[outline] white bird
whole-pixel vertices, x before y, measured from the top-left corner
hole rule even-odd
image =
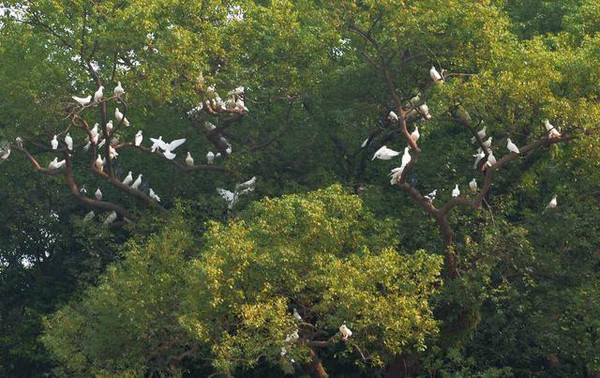
[[[105,145],[106,141],[106,138],[105,138],[104,139],[103,138],[97,146],[99,150],[101,148]]]
[[[167,143],[162,140],[162,136],[161,135],[158,139],[150,138],[150,139],[153,143],[152,150],[153,148],[153,152],[158,148],[162,149],[164,151],[173,151],[178,147],[184,143],[185,143],[186,139],[185,138],[179,139],[174,140],[169,143]]]
[[[486,127],[485,125],[482,129],[477,132],[477,134],[482,141],[484,137],[485,139],[486,133]],[[471,143],[475,143],[477,140],[476,136],[471,138]]]
[[[460,191],[458,185],[459,184],[456,184],[454,189],[452,191],[452,197],[454,198],[458,198],[456,197],[460,196]]]
[[[387,119],[391,121],[398,121],[398,117],[396,113],[394,111],[390,111],[390,113],[388,115]]]
[[[368,144],[370,137],[366,138],[363,142],[362,141],[361,148],[363,148]]]
[[[138,176],[131,186],[131,188],[136,189],[136,191],[139,187],[142,181],[142,174],[139,174]]]
[[[234,89],[234,93],[238,96],[240,96],[244,94],[244,90],[245,90],[244,86],[239,86]]]
[[[16,137],[15,140],[16,143],[18,148],[23,148],[23,139],[20,137]]]
[[[546,131],[549,131],[555,128],[550,122],[548,119],[545,119],[544,122],[544,126],[545,124]]]
[[[497,161],[495,157],[491,151],[488,156],[486,164],[491,167],[492,165],[496,164]]]
[[[97,143],[97,139],[98,133],[99,124],[97,123],[95,123],[94,126],[90,132],[92,139],[96,138],[96,142],[94,142],[94,144]]]
[[[194,161],[193,157],[192,157],[190,152],[188,150],[187,155],[185,161],[187,166],[192,166],[194,165]]]
[[[57,157],[55,157],[54,160],[49,163],[49,169],[55,170],[60,168],[67,162],[64,159],[60,161],[59,162]]]
[[[477,183],[475,178],[473,178],[471,182],[470,180],[469,187],[472,192],[478,191],[477,190]]]
[[[217,158],[220,158],[221,157],[221,153],[219,152],[218,152],[214,155],[216,159]]]
[[[519,154],[520,152],[519,148],[515,145],[509,137],[507,140],[507,149],[511,152],[515,152],[513,153]]]
[[[403,172],[404,167],[397,167],[393,169],[392,168],[390,175],[391,179],[389,184],[394,185],[399,182]]]
[[[108,215],[103,223],[104,226],[107,226],[114,222],[117,218],[117,213],[114,211]]]
[[[294,308],[293,311],[293,315],[296,320],[300,322],[302,321],[302,318],[298,312],[296,308]]]
[[[87,213],[83,219],[83,222],[86,223],[90,221],[94,218],[95,214],[94,211],[89,211],[91,212]]]
[[[109,135],[114,127],[113,121],[111,119],[108,123],[107,121],[106,128],[107,132]]]
[[[420,96],[420,94],[415,95],[417,96],[412,97],[406,107],[415,106],[421,101]]]
[[[410,147],[407,146],[404,150],[404,153],[402,157],[401,164],[401,166],[404,170],[404,168],[411,160],[411,156],[409,152],[410,148]]]
[[[429,113],[429,109],[426,103],[422,103],[418,108],[419,111],[424,118],[428,120],[432,118],[431,114]]]
[[[163,148],[160,146],[164,146],[165,144],[163,140],[162,141],[162,136],[159,136],[159,139],[151,138],[150,139],[153,143],[151,147],[151,152],[155,152],[158,148]]]
[[[492,139],[494,139],[490,136],[487,140],[483,142],[483,146],[487,148],[490,148],[492,143]]]
[[[399,155],[400,153],[396,151],[392,150],[388,148],[384,145],[380,149],[376,151],[372,159],[373,161],[376,157],[377,158],[381,160],[390,160],[394,157]]]
[[[242,183],[236,184],[236,192],[239,192],[239,194],[245,194],[254,190],[257,179],[254,175],[251,179],[246,181]]]
[[[227,155],[230,155],[232,152],[232,147],[230,146],[228,147],[227,147],[226,151]]]
[[[56,150],[58,147],[59,141],[58,143],[57,136],[58,135],[54,135],[52,140],[51,141],[51,146],[53,150]]]
[[[152,188],[150,188],[149,191],[149,197],[159,202],[161,201],[160,197],[154,192]]]
[[[352,336],[353,332],[347,327],[345,323],[339,327],[339,330],[342,336],[342,340],[346,340],[350,337]]]
[[[69,150],[73,150],[73,140],[69,133],[67,133],[64,140]]]
[[[228,209],[232,209],[235,204],[237,200],[237,195],[234,193],[230,191],[220,188],[216,188],[217,192],[221,195],[221,197],[225,199],[228,204]]]
[[[84,145],[83,149],[86,151],[88,151],[91,145],[91,141],[88,140],[86,144]]]
[[[125,93],[125,92],[122,86],[120,81],[118,81],[118,85],[115,87],[113,92],[115,97],[119,98],[121,95]]]
[[[100,201],[102,200],[103,196],[102,192],[101,192],[100,188],[96,188],[98,189],[95,192],[95,198]]]
[[[11,153],[11,149],[10,147],[6,147],[2,152],[2,154],[0,156],[0,161],[4,161],[8,159]]]
[[[103,94],[104,86],[100,86],[96,92],[94,94],[94,102],[97,103],[101,101],[103,97],[104,93]]]
[[[135,146],[140,146],[143,140],[143,135],[142,130],[140,130],[136,133],[135,138]]]
[[[485,153],[480,147],[475,155],[472,156],[476,158],[473,169],[476,169],[479,163],[485,156]]]
[[[291,343],[296,342],[299,338],[298,330],[297,330],[292,333],[287,335],[285,341],[287,343]]]
[[[130,123],[124,115],[118,108],[115,108],[115,113],[114,113],[116,121],[119,122],[123,121],[122,122],[125,126],[129,126],[130,124]]]
[[[96,167],[98,171],[102,172],[103,171],[104,161],[99,153],[98,156],[96,160],[95,161],[95,167]]]
[[[420,137],[420,133],[418,129],[418,126],[415,126],[415,129],[410,135],[414,142],[416,143]]]
[[[115,148],[113,146],[109,145],[109,155],[111,159],[114,159],[119,155]]]
[[[176,154],[172,153],[170,149],[166,149],[168,150],[163,151],[163,155],[166,159],[170,160],[173,160],[176,156]]]
[[[551,209],[553,209],[557,207],[557,195],[554,195],[553,197],[546,207],[542,213],[543,214],[546,210]]]
[[[209,164],[213,164],[215,156],[215,154],[211,151],[209,151],[206,155],[207,163]]]
[[[434,190],[427,195],[423,197],[429,201],[429,202],[433,202],[435,200],[437,192],[437,189]]]
[[[86,97],[82,97],[72,96],[73,101],[74,100],[82,106],[84,106],[88,105],[91,101],[92,96],[90,95]]]
[[[561,137],[561,133],[555,128],[554,128],[550,130],[549,134],[549,138],[559,138]]]
[[[128,174],[122,182],[125,185],[129,185],[133,182],[132,171],[129,171]]]
[[[432,66],[429,72],[431,79],[435,82],[442,80],[442,77],[435,67],[436,66]]]

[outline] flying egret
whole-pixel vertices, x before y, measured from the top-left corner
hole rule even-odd
[[[442,80],[442,77],[435,67],[436,66],[432,66],[429,72],[431,79],[435,82]]]
[[[460,191],[458,185],[459,184],[456,184],[454,189],[452,191],[452,197],[454,198],[458,198],[460,195]]]
[[[469,182],[469,187],[472,192],[476,192],[477,190],[477,183],[475,178],[473,178],[472,181]]]
[[[486,133],[486,127],[485,125],[482,129],[477,132],[478,137],[479,137],[482,141],[484,137],[485,139]],[[477,138],[475,136],[471,138],[471,143],[475,143],[477,140]]]
[[[122,182],[125,185],[129,185],[133,182],[132,171],[129,171],[128,174]]]
[[[240,193],[238,194],[245,194],[254,190],[257,179],[254,175],[251,179],[246,181],[242,183],[236,184],[235,191]]]
[[[433,202],[435,200],[437,192],[437,189],[435,189],[427,195],[423,197],[426,199],[430,202]]]
[[[518,154],[520,153],[520,151],[518,147],[517,148],[516,143],[515,145],[509,137],[507,140],[507,149],[511,152]]]
[[[120,81],[118,81],[118,85],[115,87],[113,92],[115,97],[119,98],[121,95],[125,93],[125,92],[122,86]]]
[[[430,120],[432,117],[430,113],[429,114],[429,109],[426,103],[422,103],[418,108],[418,109],[421,114],[425,119]]]
[[[104,95],[103,90],[104,92],[104,86],[101,85],[98,89],[94,94],[94,103],[99,103],[102,99]]]
[[[142,181],[142,174],[139,174],[138,176],[131,186],[131,188],[136,189],[136,191],[139,187]]]
[[[73,101],[74,100],[82,106],[86,106],[87,105],[91,102],[92,97],[93,96],[89,95],[86,97],[82,97],[72,96]]]
[[[216,188],[217,192],[221,195],[221,197],[225,199],[228,204],[228,209],[232,209],[235,204],[237,200],[237,195],[234,193],[230,191],[220,188]]]
[[[102,192],[101,192],[100,188],[97,188],[97,189],[94,194],[95,194],[95,198],[100,201],[102,200],[103,196]]]
[[[104,222],[103,223],[104,226],[107,226],[114,222],[117,218],[117,214],[116,211],[112,211],[106,218]]]
[[[553,197],[546,207],[542,213],[543,214],[546,210],[551,209],[553,209],[557,207],[557,195],[554,195]]]
[[[59,162],[57,157],[55,157],[54,160],[49,163],[49,169],[54,170],[61,168],[67,162],[64,159],[60,161]]]
[[[185,143],[186,139],[185,138],[179,139],[174,140],[169,143],[167,143],[162,140],[162,136],[161,135],[158,139],[150,138],[150,139],[153,143],[152,149],[155,150],[156,148],[160,148],[164,151],[174,151],[176,148]]]
[[[206,155],[207,163],[209,164],[213,164],[215,156],[215,154],[211,151],[209,151]]]
[[[339,328],[339,330],[342,336],[342,340],[345,341],[350,337],[352,336],[353,332],[347,327],[345,323],[343,323]]]
[[[187,155],[185,161],[187,166],[192,166],[194,165],[194,161],[193,157],[192,157],[190,152],[188,150]]]
[[[95,166],[98,171],[102,172],[103,170],[104,165],[104,161],[101,156],[102,155],[98,154],[97,158],[95,161]]]
[[[154,192],[152,188],[150,188],[149,191],[149,197],[159,202],[161,201],[160,197]]]
[[[135,138],[135,143],[134,141],[135,146],[140,146],[143,140],[143,135],[142,130],[140,130],[136,133]]]
[[[122,122],[125,126],[129,126],[130,124],[130,123],[124,115],[118,108],[115,108],[115,113],[114,113],[116,121],[119,122],[123,121]]]
[[[58,135],[54,135],[52,140],[51,141],[51,146],[53,150],[56,150],[58,147],[59,141],[58,143],[57,136]]]
[[[373,161],[376,157],[377,158],[381,160],[390,160],[394,157],[399,155],[400,153],[396,151],[392,150],[388,148],[384,145],[380,149],[376,151],[372,159]]]
[[[404,168],[411,160],[411,156],[409,152],[410,148],[408,145],[404,150],[404,153],[402,157],[401,163],[401,167]]]
[[[164,146],[165,144],[163,140],[162,141],[162,136],[159,136],[159,139],[151,138],[150,139],[153,143],[151,147],[151,152],[153,152],[153,153],[159,148],[163,148],[160,146]]]
[[[413,141],[416,143],[420,137],[420,133],[418,129],[418,126],[415,126],[415,129],[410,135]]]
[[[398,117],[396,113],[394,111],[390,111],[390,112],[387,117],[387,119],[393,122],[396,121],[398,121]]]

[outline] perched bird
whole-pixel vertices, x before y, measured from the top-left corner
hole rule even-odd
[[[110,159],[114,159],[118,157],[119,154],[118,153],[115,148],[111,145],[109,147],[109,153]]]
[[[217,158],[220,158],[221,157],[221,153],[219,152],[218,152],[214,155],[216,159]]]
[[[64,140],[69,150],[73,150],[73,140],[69,133],[67,133]]]
[[[100,201],[102,200],[103,196],[102,192],[101,192],[100,188],[97,188],[97,189],[94,194],[95,194],[95,198]]]
[[[234,193],[230,191],[220,188],[216,188],[217,192],[221,195],[221,197],[225,199],[228,204],[228,208],[231,210],[237,201],[237,195]]]
[[[92,96],[90,95],[86,97],[82,97],[72,96],[73,101],[74,100],[82,106],[84,106],[88,105],[91,101]]]
[[[477,169],[479,162],[485,157],[485,153],[480,147],[475,155],[472,156],[476,158],[475,160],[474,167],[472,168]]]
[[[103,170],[104,165],[104,161],[99,153],[98,156],[96,160],[95,161],[95,166],[98,171],[102,172]]]
[[[91,133],[92,141],[95,137],[96,141],[94,141],[94,144],[98,143],[97,142],[98,133],[99,125],[98,123],[95,123],[93,128],[90,131],[90,135]]]
[[[548,132],[549,138],[558,138],[562,135],[561,134],[558,129],[553,126],[549,121],[547,118],[544,122],[545,127]]]
[[[381,160],[390,160],[394,157],[399,155],[400,153],[396,151],[392,150],[388,148],[384,145],[380,149],[376,151],[372,159],[373,161],[376,157],[377,158]]]
[[[342,340],[345,341],[350,337],[352,336],[353,332],[347,327],[345,323],[339,327],[339,330],[342,336]]]
[[[234,91],[235,95],[240,96],[244,94],[244,90],[245,90],[244,86],[239,86],[234,89]]]
[[[543,214],[546,210],[551,209],[553,209],[557,207],[557,195],[554,195],[553,197],[546,207],[542,213]]]
[[[292,333],[287,335],[285,341],[287,343],[291,343],[296,342],[299,338],[298,330],[297,330]]]
[[[416,143],[420,137],[420,133],[418,129],[418,126],[415,126],[415,129],[410,135],[413,141]]]
[[[137,190],[139,187],[142,181],[142,174],[139,174],[138,176],[131,186],[132,188]]]
[[[122,122],[125,126],[129,126],[130,124],[130,123],[124,115],[118,108],[115,108],[115,113],[114,113],[116,121],[119,122],[123,121]]]
[[[492,152],[490,151],[489,155],[488,156],[486,164],[491,167],[492,165],[496,164],[497,161]]]
[[[402,157],[401,164],[401,166],[404,170],[404,168],[411,160],[411,156],[409,152],[410,148],[410,147],[407,146],[404,150],[404,153]]]
[[[228,147],[227,147],[226,151],[227,155],[230,155],[232,152],[232,147],[230,146]]]
[[[399,182],[403,172],[404,167],[403,166],[401,167],[397,167],[391,170],[390,177],[391,177],[390,184],[393,185],[397,184]]]
[[[469,182],[469,187],[472,192],[476,192],[477,190],[477,183],[475,178],[473,178],[472,181]]]
[[[54,135],[52,140],[51,141],[51,146],[53,150],[56,150],[58,147],[59,141],[58,143],[57,136],[58,135]]]
[[[486,133],[486,127],[485,125],[482,129],[477,132],[478,137],[479,137],[482,141],[484,137],[485,139]],[[471,138],[471,143],[475,143],[477,140],[476,136]]]
[[[54,160],[49,163],[49,169],[54,170],[61,168],[66,162],[64,159],[60,161],[59,162],[57,157],[55,157]]]
[[[429,202],[433,202],[435,200],[437,192],[437,189],[434,190],[427,195],[423,197],[429,201]]]
[[[112,131],[114,127],[113,121],[111,119],[108,123],[107,121],[106,128],[107,132],[109,135]]]
[[[106,141],[106,138],[103,138],[97,146],[99,150],[101,148],[105,145]]]
[[[490,136],[487,140],[483,142],[483,146],[487,148],[490,148],[492,143],[492,139],[494,139]]]
[[[546,131],[549,131],[555,128],[550,122],[548,119],[545,119],[544,122],[544,126],[545,124]]]
[[[519,148],[512,142],[510,138],[508,138],[507,141],[507,149],[511,152],[515,152],[513,153],[519,154],[520,152]]]
[[[91,141],[88,140],[86,144],[84,145],[83,149],[86,151],[88,151],[91,145]]]
[[[160,197],[154,192],[152,188],[149,188],[149,197],[159,202],[161,201]]]
[[[122,182],[125,185],[129,185],[133,182],[132,171],[129,171],[128,174]]]
[[[80,195],[85,196],[87,193],[87,188],[86,190],[85,186],[82,186],[79,191]]]
[[[390,113],[388,115],[387,119],[393,122],[396,121],[398,121],[398,117],[396,113],[394,111],[390,111]]]
[[[89,211],[91,212],[87,213],[83,219],[83,222],[86,223],[90,221],[94,218],[95,214],[94,211]]]
[[[293,311],[293,315],[296,320],[300,322],[302,321],[302,318],[298,312],[296,308],[294,308]]]
[[[9,146],[4,149],[5,150],[1,150],[0,158],[0,162],[2,162],[8,159],[11,153],[11,149]]]
[[[410,99],[407,105],[407,107],[415,106],[421,101],[420,96],[420,94],[418,94],[416,95]]]
[[[429,113],[429,109],[426,103],[422,103],[418,108],[419,111],[424,118],[428,120],[432,118],[431,114]]]
[[[213,164],[215,156],[215,154],[211,151],[209,151],[206,155],[207,163],[209,164]]]
[[[454,189],[452,191],[452,197],[455,198],[459,197],[460,195],[460,191],[458,185],[459,184],[456,184]]]
[[[102,100],[104,93],[103,94],[104,88],[104,86],[100,86],[96,92],[94,94],[94,103],[98,103]]]
[[[15,140],[16,143],[18,148],[22,149],[23,147],[23,139],[20,137],[16,137]]]
[[[135,138],[135,146],[140,146],[143,140],[143,135],[142,130],[140,130],[136,133]]]
[[[125,92],[122,86],[120,81],[118,81],[118,85],[115,87],[113,92],[115,97],[119,98],[121,95],[125,93]]]
[[[185,161],[187,166],[192,166],[194,165],[194,161],[193,157],[192,157],[190,152],[188,150],[187,155]]]
[[[435,67],[436,66],[432,66],[429,72],[431,79],[435,82],[442,80],[442,77]]]
[[[117,213],[114,211],[113,211],[108,215],[103,223],[104,226],[107,226],[114,222],[117,218]]]

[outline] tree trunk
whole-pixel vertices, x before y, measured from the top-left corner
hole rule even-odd
[[[311,347],[310,351],[310,355],[312,359],[311,361],[303,366],[304,370],[313,378],[327,378],[329,377],[320,359],[317,355],[315,351]]]
[[[414,354],[407,354],[397,355],[388,367],[385,376],[387,378],[403,378],[414,377],[418,374],[419,370],[419,359],[417,355],[413,353]]]
[[[444,246],[445,268],[446,276],[448,279],[453,280],[459,276],[457,265],[455,250],[454,239],[454,233],[447,219],[445,213],[441,215],[436,217],[436,219],[442,235]]]

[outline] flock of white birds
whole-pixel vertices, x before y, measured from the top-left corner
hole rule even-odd
[[[481,160],[485,158],[487,149],[487,158],[482,167],[482,171],[496,164],[497,160],[492,151],[492,142],[493,138],[491,136],[486,139],[486,126],[477,132],[477,137],[472,137],[470,142],[475,143],[478,137],[482,142],[483,147],[479,147],[474,155],[475,159],[474,168],[477,169]],[[426,120],[430,120],[432,117],[426,104],[425,103],[418,105],[420,101],[419,94],[409,100],[405,107],[410,108],[406,113],[406,119],[410,119],[419,116]],[[400,166],[392,169],[390,175],[391,179],[390,181],[391,185],[395,185],[400,181],[403,171],[411,160],[410,149],[408,145],[404,150],[402,157]],[[372,159],[390,160],[399,155],[401,153],[391,149],[384,145],[375,152]],[[552,125],[547,118],[544,123],[549,138],[557,138],[561,137],[560,131]],[[433,65],[429,72],[431,78],[433,82],[445,82],[443,77]],[[521,154],[518,146],[508,137],[506,147],[510,154]],[[420,133],[417,126],[410,135],[411,139],[416,143],[420,137]],[[397,122],[399,119],[397,115],[393,110],[389,112],[387,119],[392,122]],[[468,185],[471,192],[475,193],[477,190],[477,182],[474,177]],[[437,192],[437,188],[424,197],[430,202],[434,202]],[[457,183],[451,192],[452,198],[458,198],[461,192]],[[545,209],[554,208],[557,206],[556,194]],[[361,148],[364,148],[369,142],[369,137],[362,143]]]

